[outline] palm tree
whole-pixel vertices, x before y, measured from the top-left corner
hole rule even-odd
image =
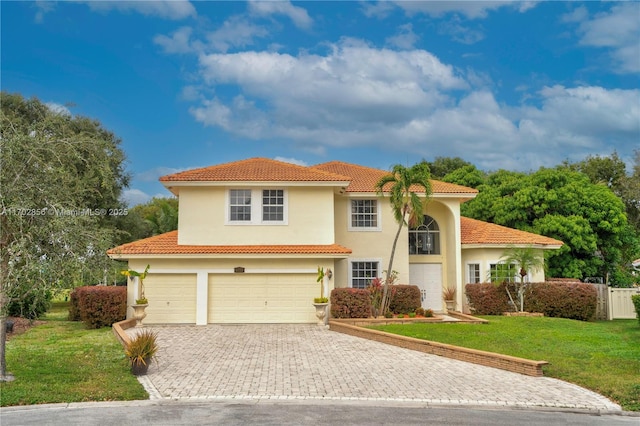
[[[518,270],[519,283],[515,283],[519,307],[520,312],[524,311],[524,294],[528,283],[525,282],[525,278],[530,272],[534,273],[544,268],[544,259],[540,252],[529,245],[528,247],[509,247],[504,253],[501,259],[505,264],[514,264]],[[518,308],[515,304],[511,294],[507,288],[507,293],[512,303]]]
[[[423,162],[408,168],[398,164],[393,167],[390,174],[383,176],[376,184],[376,192],[383,197],[388,191],[394,217],[399,226],[393,242],[384,284],[381,308],[382,315],[387,311],[389,302],[388,297],[388,289],[394,276],[393,269],[393,263],[397,244],[403,225],[413,226],[423,218],[424,206],[431,194],[430,172],[427,164]],[[421,197],[418,192],[423,193]]]

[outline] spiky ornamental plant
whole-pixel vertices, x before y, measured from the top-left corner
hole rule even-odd
[[[376,184],[376,192],[383,197],[388,193],[394,217],[398,224],[398,228],[392,245],[387,274],[384,284],[381,308],[381,314],[385,315],[389,305],[389,287],[393,279],[393,264],[397,243],[403,227],[416,225],[423,217],[425,205],[432,193],[429,166],[425,163],[419,163],[408,168],[398,164],[393,167],[390,174],[383,176]]]

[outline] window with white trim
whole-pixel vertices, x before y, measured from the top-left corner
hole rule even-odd
[[[286,225],[288,220],[287,207],[287,193],[286,189],[228,189],[227,212],[226,223],[232,225]]]
[[[480,273],[480,264],[475,263],[471,263],[467,265],[468,267],[468,283],[473,283],[471,284],[479,283],[481,282]]]
[[[375,230],[379,229],[379,213],[378,200],[372,199],[356,199],[351,200],[350,221],[350,228],[356,230]]]
[[[241,189],[233,189],[229,191],[229,221],[236,222],[251,222],[251,190]]]
[[[351,287],[354,288],[364,289],[368,287],[373,279],[379,276],[379,262],[375,261],[355,261],[351,263]]]
[[[490,280],[492,283],[511,282],[515,282],[516,268],[516,264],[498,263],[496,264],[490,264]]]
[[[268,189],[262,191],[262,220],[266,222],[282,222],[284,219],[284,190],[279,189],[279,190]]]

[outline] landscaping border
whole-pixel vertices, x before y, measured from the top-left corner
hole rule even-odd
[[[114,334],[123,346],[124,346],[131,341],[125,330],[131,328],[135,326],[136,322],[135,318],[125,320],[112,324],[112,330]]]
[[[329,320],[329,326],[330,330],[358,337],[426,353],[504,370],[531,376],[543,377],[542,367],[549,363],[546,361],[537,361],[489,352],[472,349],[436,342],[413,338],[365,328],[361,326],[349,324],[344,321]]]

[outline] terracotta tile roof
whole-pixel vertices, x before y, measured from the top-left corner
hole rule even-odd
[[[461,243],[464,245],[480,245],[484,246],[497,245],[525,245],[560,247],[564,242],[555,239],[528,232],[514,229],[465,217],[461,217]]]
[[[161,177],[160,182],[187,182],[191,181],[232,182],[338,182],[350,181],[348,177],[320,170],[265,158],[253,158],[244,160],[185,171]]]
[[[109,256],[144,255],[187,255],[200,254],[207,255],[242,254],[293,255],[350,255],[351,250],[336,244],[330,245],[249,245],[227,246],[203,245],[177,245],[178,231],[172,231],[167,233],[121,245],[106,251]]]
[[[336,161],[316,165],[311,168],[315,169],[347,176],[351,177],[351,182],[346,191],[349,192],[375,192],[375,186],[380,178],[390,173],[387,171]],[[477,194],[478,190],[458,185],[435,180],[431,180],[432,190],[433,194],[458,194],[473,195]],[[418,187],[415,192],[419,192]]]

